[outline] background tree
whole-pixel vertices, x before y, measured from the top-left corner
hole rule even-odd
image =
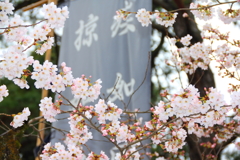
[[[188,34],[192,36],[191,44],[194,44],[198,42],[202,42],[203,40],[200,35],[201,31],[199,30],[193,15],[190,11],[178,11],[178,15],[174,24],[172,28],[166,28],[162,26],[158,25],[154,23],[152,24],[153,30],[159,31],[161,36],[161,40],[159,44],[156,48],[152,53],[152,65],[153,71],[156,67],[154,61],[162,52],[164,41],[166,36],[171,37],[176,37],[180,39]],[[200,146],[200,143],[205,142],[213,142],[213,134],[209,138],[205,138],[198,139],[196,135],[192,134],[187,136],[186,140],[187,142],[187,146],[188,154],[191,160],[202,160],[202,154],[204,153],[205,155],[211,153],[216,156],[220,159],[222,149],[223,149],[231,142],[236,139],[235,135],[226,142],[221,144],[214,148],[214,150],[205,148]],[[199,68],[192,74],[187,74],[188,78],[189,84],[193,84],[199,90],[201,97],[205,96],[204,88],[215,87],[215,83],[213,74],[210,68],[207,70],[203,70]],[[188,8],[193,1],[191,0],[173,0],[169,1],[159,0],[153,0],[153,10],[161,10],[165,9],[166,11],[170,11],[182,8]],[[154,93],[158,92],[152,88],[152,97],[159,96]],[[186,12],[188,14],[188,18],[184,18],[182,15]],[[177,45],[179,48],[183,47],[179,42]],[[161,92],[161,88],[159,88],[159,92]],[[168,74],[170,72],[165,72]],[[157,98],[152,98],[155,99]]]

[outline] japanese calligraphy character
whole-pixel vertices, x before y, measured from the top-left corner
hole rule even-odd
[[[110,28],[112,32],[111,37],[115,37],[117,34],[121,36],[122,35],[126,34],[129,31],[134,32],[135,30],[135,26],[132,24],[130,23],[135,19],[132,17],[128,17],[125,21],[119,20],[121,21],[114,20],[112,26],[111,24],[111,28]],[[130,9],[131,8],[133,3],[131,2],[125,1],[125,8],[121,9],[125,11],[126,11]]]
[[[118,99],[120,100],[124,100],[124,93],[126,97],[130,96],[133,93],[134,89],[135,80],[133,79],[128,83],[127,83],[122,79],[122,75],[121,73],[117,73],[116,85],[114,87],[107,89],[107,93],[110,94],[110,93],[113,94],[109,97],[109,101],[113,102]]]
[[[74,44],[77,50],[80,51],[82,45],[85,45],[89,47],[91,46],[93,39],[96,41],[98,40],[98,35],[95,33],[94,32],[97,26],[96,20],[97,21],[99,19],[98,16],[93,16],[95,15],[91,14],[88,17],[88,21],[85,25],[84,21],[80,20],[79,23],[79,27],[76,31],[75,34],[79,35],[78,36],[75,41]]]

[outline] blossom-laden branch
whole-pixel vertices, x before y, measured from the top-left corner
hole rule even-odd
[[[166,27],[172,26],[174,23],[179,11],[191,11],[194,15],[200,19],[207,20],[211,19],[216,15],[215,11],[213,7],[226,4],[231,4],[231,7],[225,11],[219,8],[218,7],[217,13],[221,20],[227,24],[233,21],[239,20],[240,16],[240,11],[238,10],[233,10],[232,7],[233,4],[238,2],[239,1],[221,2],[217,1],[217,3],[213,4],[208,4],[191,3],[189,8],[181,8],[174,10],[164,12],[154,11],[147,11],[144,8],[140,9],[136,12],[125,11],[120,9],[121,10],[116,11],[117,16],[115,14],[114,19],[118,20],[118,21],[127,19],[128,15],[132,14],[136,14],[136,17],[138,21],[143,25],[141,26],[147,26],[152,23],[151,20],[154,19],[156,20],[156,23],[162,25]],[[188,17],[187,12],[182,15],[184,17]],[[201,1],[204,2],[206,1]]]

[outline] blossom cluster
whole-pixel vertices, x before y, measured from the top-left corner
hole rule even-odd
[[[53,145],[52,147],[50,143],[48,143],[44,146],[44,150],[43,150],[41,155],[40,156],[42,160],[50,160],[65,159],[78,160],[83,159],[84,156],[80,148],[77,147],[73,145],[68,145],[66,150],[65,146],[58,142],[59,143],[55,143],[54,147]]]
[[[57,144],[56,142],[54,146],[51,146],[51,143],[47,143],[44,147],[43,154],[40,155],[41,159],[44,160],[55,160],[60,159],[79,160],[83,159],[90,160],[97,159],[97,158],[101,160],[109,160],[108,156],[102,151],[101,151],[100,155],[98,155],[93,152],[89,153],[87,157],[85,155],[79,147],[73,145],[69,145],[66,147],[60,143],[58,142]]]
[[[109,101],[106,106],[104,99],[103,101],[103,99],[99,99],[98,103],[95,106],[95,110],[97,114],[98,112],[98,120],[100,124],[105,124],[106,122],[106,120],[113,121],[118,121],[116,120],[120,119],[120,115],[122,114],[122,109],[118,108],[117,107],[117,106]]]
[[[57,103],[55,105],[52,101],[52,98],[50,97],[45,97],[45,98],[41,100],[39,105],[40,109],[40,110],[42,113],[44,117],[47,121],[52,122],[56,121],[55,116],[59,113],[61,112],[59,108],[60,105],[59,102],[55,102]]]
[[[30,115],[30,112],[28,107],[27,107],[25,108],[24,108],[22,112],[17,114],[18,115],[14,115],[14,118],[13,121],[9,124],[15,128],[21,127],[22,126],[24,121],[28,120],[28,116]]]
[[[176,11],[176,13],[172,13],[164,12],[155,11],[156,13],[154,14],[156,19],[157,24],[163,25],[163,26],[167,27],[172,26],[175,22],[175,20],[178,14]]]
[[[181,42],[185,45],[184,47],[177,49],[176,49],[172,51],[174,56],[173,55],[172,60],[176,65],[181,67],[181,69],[188,73],[192,74],[197,68],[200,68],[204,70],[207,70],[211,59],[209,58],[211,52],[212,54],[212,49],[211,45],[199,42],[194,44],[189,47],[185,46],[188,45],[189,45],[189,42],[190,38],[187,34],[187,36],[181,38]],[[176,39],[174,38],[170,41],[176,42]]]
[[[168,141],[165,142],[165,147],[166,151],[176,153],[180,147],[181,149],[185,144],[185,142],[184,142],[187,136],[187,132],[183,129],[181,128],[175,131],[172,131],[171,136],[172,134],[172,138]]]
[[[129,15],[126,11],[120,10],[118,11],[116,11],[117,16],[116,14],[114,17],[114,19],[118,21],[125,20],[126,20],[127,16]]]
[[[143,8],[137,11],[136,16],[137,20],[143,25],[141,26],[146,26],[146,27],[150,24],[152,24],[151,20],[155,18],[156,19],[156,23],[159,24],[166,26],[164,27],[172,26],[175,21],[176,18],[178,13],[173,13],[163,12],[155,11],[154,15],[153,13],[149,11],[145,11],[147,10]],[[114,19],[119,20],[126,20],[126,19],[130,13],[122,10],[120,10],[116,12],[118,14],[114,16]]]
[[[189,8],[192,9],[191,11],[194,15],[200,19],[206,20],[205,21],[213,18],[214,16],[214,9],[213,7],[209,7],[209,5],[203,5],[195,3],[191,3]],[[199,8],[200,9],[196,10],[194,9]]]
[[[81,146],[81,145],[86,143],[88,140],[93,139],[92,132],[89,132],[89,130],[87,126],[86,125],[85,119],[80,115],[79,115],[77,111],[74,111],[70,116],[68,119],[69,119],[70,130],[66,137],[65,143],[67,144],[71,144],[77,146]]]
[[[1,63],[0,64],[0,73],[1,77],[5,77],[11,80],[15,78],[21,78],[22,74],[24,74],[23,70],[33,63],[33,57],[31,56],[29,56],[23,53],[23,47],[20,45],[12,45],[14,46],[10,46],[7,51],[3,52],[3,59]]]
[[[234,21],[240,20],[240,12],[239,10],[229,9],[225,10],[225,11],[219,8],[217,11],[220,21],[221,20],[226,24],[228,24]]]
[[[219,7],[216,11],[213,7],[215,5],[210,3],[206,0],[200,2],[198,1],[191,3],[189,7],[190,11],[194,14],[194,16],[205,21],[210,20],[215,16],[218,15],[220,19],[221,20],[225,23],[228,24],[234,21],[236,21],[240,19],[240,11],[237,9],[232,9],[232,8],[225,10]],[[142,25],[147,27],[150,24],[152,24],[151,20],[154,19],[156,20],[156,23],[162,25],[166,27],[173,26],[173,25],[178,14],[177,12],[170,12],[164,11],[166,12],[160,12],[157,10],[153,12],[147,11],[145,10],[147,9],[142,8],[137,11],[136,16],[137,19]],[[126,20],[128,16],[132,12],[122,11],[124,10],[115,11],[117,15],[114,16],[114,19],[119,20]],[[182,16],[186,18],[189,15],[185,12]]]
[[[68,18],[68,14],[69,14],[67,6],[66,6],[61,9],[56,7],[56,6],[53,2],[49,4],[44,4],[43,7],[44,18],[48,20],[48,23],[51,28],[59,28],[64,26],[64,21],[65,23],[66,18]]]
[[[226,103],[222,94],[218,91],[216,89],[210,88],[206,96],[201,101],[200,99],[200,95],[198,91],[194,86],[190,85],[188,87],[183,90],[181,90],[171,98],[171,100],[170,104],[166,105],[164,102],[160,102],[155,108],[153,111],[154,115],[158,115],[160,121],[165,121],[170,117],[174,115],[181,118],[188,116],[195,115],[199,113],[203,115],[200,119],[199,123],[206,127],[211,126],[222,123],[225,117],[221,117],[227,112],[226,107],[222,107],[227,104]],[[194,118],[195,122],[199,118]]]
[[[40,48],[37,49],[36,52],[37,53],[41,55],[43,55],[47,50],[52,48],[54,41],[53,37],[48,37],[46,41],[46,42],[43,43]]]
[[[14,8],[12,3],[9,3],[9,0],[5,0],[4,2],[0,2],[0,26],[3,26],[8,25],[8,14],[13,14],[13,12]]]
[[[74,96],[74,98],[83,99],[84,101],[84,99],[88,98],[92,101],[93,101],[97,99],[100,93],[100,89],[102,88],[101,84],[102,82],[99,78],[94,84],[90,83],[90,79],[86,78],[83,74],[81,78],[80,78],[73,79],[73,82],[71,88],[72,93]]]
[[[45,90],[51,89],[52,92],[57,92],[59,93],[65,90],[66,88],[66,86],[71,85],[73,84],[73,80],[72,71],[68,69],[64,69],[65,67],[68,68],[70,67],[63,66],[63,72],[62,72],[59,74],[57,73],[58,69],[56,65],[53,65],[53,63],[48,61],[45,61],[42,66],[39,61],[35,60],[33,64],[34,72],[32,72],[32,74],[31,78],[37,81],[33,84],[35,84],[36,88],[40,88],[47,89]]]
[[[136,16],[138,20],[142,25],[143,26],[149,26],[147,25],[151,24],[151,22],[150,17],[151,19],[150,12],[149,11],[145,11],[147,10],[143,8],[144,9],[139,9],[136,15]]]
[[[12,42],[18,42],[18,43],[22,42],[26,43],[26,39],[27,41],[31,41],[29,36],[26,36],[27,32],[27,28],[25,27],[15,27],[18,26],[24,25],[24,22],[19,15],[14,15],[14,16],[9,22],[9,26],[13,27],[8,30],[7,34],[4,35],[4,37],[5,37],[7,41]]]

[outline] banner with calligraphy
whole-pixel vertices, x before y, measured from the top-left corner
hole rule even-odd
[[[122,109],[126,107],[130,110],[140,109],[142,111],[147,111],[150,107],[150,69],[148,61],[149,59],[148,55],[150,51],[150,46],[151,26],[147,27],[142,27],[135,17],[135,15],[130,15],[126,21],[117,21],[113,18],[117,10],[121,9],[127,11],[137,11],[138,9],[145,8],[151,11],[151,1],[143,0],[76,0],[69,3],[70,17],[67,21],[64,30],[61,45],[59,63],[66,62],[67,66],[72,67],[74,77],[79,77],[83,74],[87,77],[92,75],[92,82],[100,78],[102,81],[101,97],[106,97],[111,93],[108,99]],[[108,155],[114,157],[116,148],[109,143],[104,142],[105,139],[101,142],[93,140],[98,140],[103,136],[93,132],[93,139],[88,144],[91,150],[98,154],[100,154],[101,149]],[[53,124],[54,127],[69,130],[66,115],[56,117],[62,120],[59,120]],[[52,141],[53,143],[63,139],[62,133],[55,130],[52,133]],[[74,97],[70,91],[62,93],[68,98]],[[151,115],[137,115],[145,120],[149,119]],[[79,100],[71,98],[71,102],[76,104]],[[85,100],[84,104],[89,104]],[[134,93],[135,89],[138,92]],[[148,67],[148,71],[146,72],[147,67]]]

